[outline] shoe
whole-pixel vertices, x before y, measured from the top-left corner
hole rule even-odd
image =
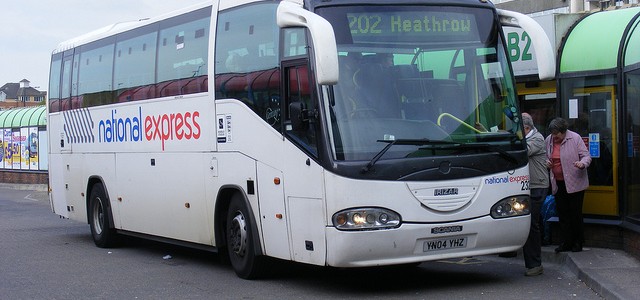
[[[560,247],[555,248],[555,253],[563,252],[567,252],[573,249],[563,245],[558,246]]]
[[[530,268],[529,267],[525,273],[525,276],[535,276],[543,274],[543,272],[544,270],[542,265],[539,265],[541,266]]]
[[[575,244],[571,249],[572,252],[581,252],[582,250],[582,245],[580,244]]]

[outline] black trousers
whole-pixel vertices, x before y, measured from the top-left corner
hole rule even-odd
[[[533,188],[530,192],[530,201],[531,223],[528,238],[523,248],[523,254],[526,268],[533,268],[541,265],[541,230],[540,217],[542,204],[546,197],[548,192],[548,188]]]
[[[562,247],[570,248],[576,245],[581,247],[584,242],[584,234],[583,217],[582,213],[583,207],[584,191],[573,193],[567,193],[566,186],[564,181],[556,181],[558,188],[558,190],[555,196],[557,216],[558,215],[562,239]]]

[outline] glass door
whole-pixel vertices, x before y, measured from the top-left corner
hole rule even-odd
[[[605,215],[615,216],[619,214],[617,181],[618,167],[617,159],[616,99],[616,89],[614,85],[580,87],[574,86],[569,96],[563,98],[563,116],[569,121],[569,129],[579,134],[592,155],[592,162],[588,169],[590,187],[586,192],[583,212],[586,214]]]
[[[635,70],[628,73],[626,77],[626,106],[621,114],[625,116],[625,128],[619,132],[622,140],[621,146],[624,147],[624,163],[622,166],[623,177],[625,181],[623,184],[625,191],[625,195],[623,199],[624,212],[627,220],[640,225],[640,172],[637,171],[640,169],[640,100],[640,70]]]

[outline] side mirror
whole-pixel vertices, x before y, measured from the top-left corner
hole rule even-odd
[[[309,124],[308,111],[305,106],[304,102],[291,102],[289,105],[289,111],[292,129],[294,131],[302,131],[307,129]]]
[[[311,12],[304,9],[302,5],[287,1],[281,1],[277,11],[277,23],[281,28],[294,27],[306,27],[309,31],[314,45],[322,45],[314,48],[314,56],[316,76],[319,85],[332,85],[337,83],[339,74],[338,69],[338,61],[337,46],[334,31],[332,25],[325,19]]]

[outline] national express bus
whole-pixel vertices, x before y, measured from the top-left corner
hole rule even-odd
[[[498,10],[486,0],[351,0],[341,1],[313,0],[265,1],[216,0],[151,19],[119,23],[61,43],[51,56],[49,104],[50,198],[53,211],[65,218],[87,222],[97,247],[114,247],[120,235],[131,235],[212,250],[227,256],[238,277],[254,278],[262,272],[268,257],[322,266],[351,267],[410,264],[439,259],[490,254],[516,250],[524,244],[530,227],[527,150],[516,100],[515,84],[501,28],[504,24],[525,27],[535,44],[542,77],[554,77],[553,51],[540,27],[524,15]]]

